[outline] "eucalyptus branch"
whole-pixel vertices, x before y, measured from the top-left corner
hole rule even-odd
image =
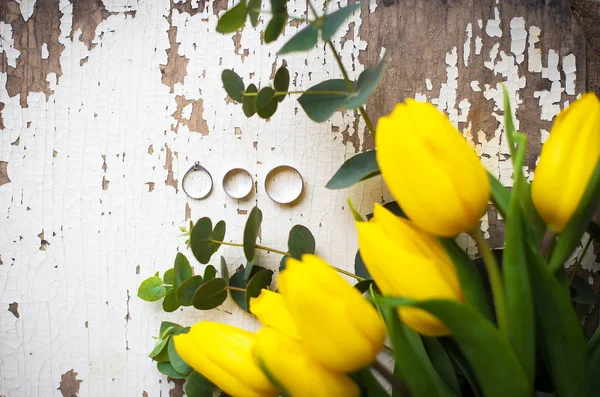
[[[226,289],[237,291],[240,291],[245,292],[246,290],[245,288],[241,288],[235,287],[229,285],[225,287],[227,288]]]
[[[274,95],[277,96],[292,94],[297,94],[318,95],[347,95],[350,93],[347,91],[337,91],[333,90],[323,91],[313,90],[311,91],[274,91]],[[251,97],[258,96],[258,92],[245,92],[241,95]]]
[[[248,8],[248,11],[251,12],[260,13],[273,16],[277,15],[277,14],[270,11],[266,11],[258,8]],[[298,17],[290,15],[288,15],[288,19],[298,21],[310,23],[315,22],[310,20],[306,17]]]

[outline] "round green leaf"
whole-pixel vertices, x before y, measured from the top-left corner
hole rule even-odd
[[[327,184],[325,188],[332,189],[341,189],[349,187],[359,182],[380,174],[380,172],[376,158],[376,151],[373,150],[362,153],[356,155],[344,162]]]
[[[283,13],[275,14],[271,20],[268,24],[266,28],[263,36],[265,43],[270,43],[275,41],[280,36],[284,29],[285,25],[287,22],[287,12]]]
[[[255,248],[259,230],[261,225],[263,216],[261,210],[255,206],[251,211],[245,226],[243,240],[243,247],[246,259],[250,262],[254,259]]]
[[[360,254],[360,251],[357,251],[356,256],[355,254],[354,273],[358,276],[367,279],[372,279],[372,277],[368,271]]]
[[[278,101],[274,96],[265,106],[257,109],[257,113],[261,118],[266,119],[270,118],[276,112],[278,105]]]
[[[176,379],[184,379],[186,375],[182,374],[175,370],[171,363],[167,362],[162,362],[164,363],[158,363],[157,366],[158,370],[163,374],[171,378]]]
[[[242,106],[244,114],[248,117],[252,117],[256,112],[256,95],[246,95],[243,99]],[[258,94],[258,89],[254,84],[250,84],[246,90],[246,94]]]
[[[210,265],[208,265],[205,269],[203,278],[204,282],[206,282],[210,280],[215,278],[216,274],[216,269],[214,266]]]
[[[164,339],[158,341],[154,348],[148,356],[149,357],[156,360],[157,356],[159,356],[163,351],[164,350],[166,351],[167,344],[170,338],[170,336],[169,336]]]
[[[280,261],[279,272],[283,271],[285,268],[287,260],[290,257],[286,255],[283,255]]]
[[[227,282],[225,283],[229,283],[229,273],[228,269],[227,264],[224,257],[222,256],[221,255],[220,267],[221,277]]]
[[[356,10],[362,6],[362,3],[358,2],[359,3],[351,4],[336,11],[326,16],[325,22],[323,23],[322,30],[322,37],[323,41],[327,41],[331,39],[335,33],[346,19]]]
[[[248,13],[253,27],[256,27],[258,23],[258,17],[259,17],[262,5],[262,0],[249,0],[248,7]]]
[[[243,95],[245,88],[242,78],[232,70],[227,69],[223,70],[221,78],[223,83],[224,88],[228,95],[234,100],[239,103],[243,102]]]
[[[220,33],[232,33],[241,28],[244,24],[246,20],[247,7],[246,6],[246,0],[242,0],[242,1],[232,8],[227,11],[219,18],[216,29]]]
[[[193,368],[183,361],[183,360],[179,355],[176,350],[173,338],[172,337],[168,344],[168,350],[169,360],[174,369],[179,373],[185,376],[189,375],[193,372]]]
[[[249,281],[246,288],[245,301],[246,306],[250,311],[250,305],[249,303],[251,298],[259,296],[262,290],[269,287],[271,283],[272,279],[273,271],[265,269],[256,273]]]
[[[210,260],[213,253],[214,245],[210,242],[212,230],[212,223],[210,218],[204,217],[197,221],[191,232],[190,241],[191,248],[194,255],[199,262],[206,265]]]
[[[191,306],[193,297],[198,288],[203,284],[203,278],[198,275],[190,278],[183,282],[180,287],[176,291],[176,297],[179,304],[183,306]]]
[[[138,292],[138,297],[144,300],[152,302],[160,299],[164,297],[166,293],[166,289],[163,285],[163,279],[157,276],[153,276],[148,278],[141,283]]]
[[[166,312],[172,312],[178,309],[180,306],[176,298],[175,289],[170,287],[163,301],[163,310]]]
[[[244,266],[240,266],[233,275],[232,274],[229,280],[229,285],[233,287],[244,289],[246,288],[249,281],[254,276],[259,272],[263,270],[268,270],[260,266],[256,265],[252,267],[252,268],[248,277],[245,277],[246,270]],[[243,310],[248,312],[248,308],[246,304],[246,300],[245,291],[229,290],[232,298],[237,305]]]
[[[171,335],[175,335],[179,333],[183,330],[182,326],[173,322],[163,321],[161,323],[159,336],[164,339],[166,336]],[[168,329],[168,333],[166,335],[165,333]]]
[[[256,104],[257,109],[260,109],[269,105],[269,104],[274,97],[275,93],[273,89],[270,87],[265,87],[260,90],[257,97]]]
[[[323,122],[329,119],[334,112],[344,104],[349,97],[348,87],[343,79],[330,79],[322,82],[308,89],[307,92],[301,95],[298,100],[308,117],[317,122]],[[314,94],[319,91],[328,93],[322,94]]]
[[[290,79],[290,75],[288,69],[282,66],[277,71],[274,78],[274,85],[275,91],[280,92],[287,92],[289,88]],[[276,97],[279,102],[283,101],[286,95],[282,94]]]
[[[191,397],[212,397],[213,395],[214,386],[211,382],[198,372],[194,371],[187,379],[185,385],[185,392],[186,396]]]
[[[173,285],[174,281],[174,269],[172,268],[166,271],[163,276],[163,280],[165,284],[169,284]]]
[[[192,303],[195,308],[199,310],[210,310],[215,308],[222,304],[227,299],[227,285],[224,279],[220,278],[217,278],[210,280],[200,286],[192,298]]]
[[[310,24],[295,34],[289,41],[285,43],[283,47],[279,50],[278,55],[286,54],[288,53],[300,51],[306,51],[311,49],[316,46],[318,39],[318,28],[314,24]]]
[[[349,97],[348,101],[343,105],[348,109],[355,109],[365,104],[368,98],[380,82],[386,58],[385,54],[377,66],[366,69],[360,74],[357,85],[356,92]]]
[[[182,283],[193,275],[192,269],[188,260],[182,253],[177,253],[174,264],[174,289],[177,289]]]
[[[226,230],[226,225],[225,221],[221,220],[215,224],[214,228],[211,234],[211,239],[217,241],[223,241],[225,236]],[[212,243],[213,247],[213,253],[217,251],[221,245],[220,243]]]
[[[314,254],[316,245],[315,244],[315,239],[313,235],[308,228],[302,225],[296,225],[292,227],[289,233],[288,242],[288,246],[290,255],[297,259],[301,259],[302,254]]]

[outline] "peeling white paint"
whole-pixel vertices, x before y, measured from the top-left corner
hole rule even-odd
[[[568,54],[562,58],[562,65],[563,71],[565,75],[565,92],[569,95],[575,95],[576,73],[577,70],[576,65],[576,59],[574,54]]]
[[[475,55],[480,55],[483,46],[483,42],[481,37],[479,36],[478,35],[475,39]]]
[[[48,59],[49,55],[48,47],[47,43],[43,43],[41,49],[41,58],[44,59]]]
[[[542,63],[541,50],[535,46],[540,40],[541,30],[535,26],[531,26],[529,29],[529,36],[528,59],[528,71],[532,73],[542,73]]]
[[[4,22],[0,22],[0,54],[4,53],[6,58],[7,64],[15,69],[16,65],[16,60],[20,55],[20,51],[14,48],[14,41],[12,35],[12,29],[10,24],[5,24]]]
[[[464,66],[468,68],[468,64],[471,50],[472,34],[472,24],[468,22],[466,29],[466,33],[467,37],[463,46],[463,58]]]
[[[486,32],[489,37],[502,37],[502,33],[500,15],[499,11],[497,7],[495,7],[494,10],[494,19],[490,19],[487,21],[486,28]]]
[[[527,38],[527,32],[525,29],[525,21],[523,17],[515,17],[511,20],[510,25],[511,47],[511,52],[515,55],[516,63],[520,65],[523,61]]]

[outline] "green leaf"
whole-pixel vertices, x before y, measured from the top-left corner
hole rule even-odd
[[[586,229],[587,233],[591,235],[594,239],[600,239],[600,225],[597,223],[593,221],[591,221]]]
[[[275,91],[280,92],[287,92],[289,88],[290,78],[289,72],[287,68],[282,66],[277,71],[274,78],[274,87]],[[283,94],[277,96],[277,101],[282,102],[287,95]]]
[[[229,281],[229,273],[228,269],[227,264],[224,257],[222,255],[221,257],[220,264],[220,268],[221,276],[226,282],[228,285]]]
[[[288,258],[290,258],[289,256],[285,255],[283,255],[280,261],[279,272],[283,271],[285,269],[286,263]]]
[[[368,397],[388,397],[390,396],[374,375],[369,367],[365,367],[351,375],[360,387],[361,391],[361,396]]]
[[[562,270],[565,262],[579,244],[582,236],[589,224],[594,213],[600,202],[600,160],[597,164],[579,204],[575,212],[560,235],[552,254],[549,265],[550,269],[555,272]]]
[[[212,230],[212,221],[207,217],[203,217],[197,221],[191,232],[190,241],[192,252],[195,257],[200,263],[205,264],[209,262],[213,252],[214,245],[210,242]]]
[[[450,330],[454,339],[471,366],[486,397],[531,396],[533,392],[533,387],[529,382],[511,346],[488,319],[482,316],[469,306],[459,302],[438,299],[419,301],[397,298],[389,298],[383,297],[379,299],[380,305],[395,308],[399,306],[412,306],[425,310],[440,319]],[[396,352],[397,356],[404,357],[401,353]]]
[[[216,27],[216,31],[223,34],[232,33],[243,27],[246,20],[247,9],[246,4],[246,0],[242,0],[242,1],[232,8],[226,11],[219,19]]]
[[[514,126],[513,118],[508,92],[504,84],[502,84],[504,105],[504,127],[511,157],[513,160],[513,164],[515,164],[516,143],[516,130]],[[515,165],[514,167],[516,170],[517,168]]]
[[[171,284],[171,286],[174,282],[174,269],[172,268],[170,269],[169,269],[164,273],[163,278],[164,284]]]
[[[198,289],[203,283],[203,279],[199,274],[190,278],[183,282],[181,286],[176,290],[176,298],[180,305],[185,306],[192,306],[192,299],[195,293]]]
[[[204,282],[206,282],[216,277],[216,269],[214,266],[210,265],[208,265],[205,269],[203,278]]]
[[[459,247],[454,239],[444,238],[438,238],[438,239],[448,254],[454,265],[463,293],[466,303],[472,307],[489,320],[493,321],[494,317],[480,273],[475,264],[463,250]]]
[[[456,372],[464,377],[468,383],[475,397],[483,397],[483,394],[480,388],[473,370],[464,356],[454,341],[450,338],[440,338],[438,339],[448,354],[455,366]]]
[[[222,220],[218,222],[217,223],[212,231],[211,235],[211,239],[215,241],[223,241],[225,236],[226,230],[226,225],[225,221]],[[220,243],[216,243],[212,242],[213,249],[213,253],[217,251],[221,245]]]
[[[367,279],[372,279],[372,277],[368,271],[361,256],[360,255],[360,251],[357,251],[356,256],[355,254],[354,269],[354,274],[360,277]]]
[[[447,353],[437,338],[427,337],[423,336],[422,339],[424,346],[431,361],[434,367],[446,385],[457,395],[461,395],[460,386],[451,360]]]
[[[505,220],[505,247],[503,252],[502,271],[506,304],[506,317],[508,321],[508,334],[509,340],[526,374],[529,383],[533,385],[535,374],[535,331],[533,302],[525,251],[529,248],[523,228],[525,222],[521,205],[521,195],[529,193],[523,189],[527,182],[522,172],[526,151],[526,138],[520,134],[512,138],[520,141],[514,158],[515,180],[509,203],[509,208]]]
[[[542,347],[546,364],[550,372],[558,394],[562,397],[586,396],[586,342],[584,334],[576,314],[572,307],[570,298],[566,290],[561,283],[551,274],[550,269],[546,267],[538,252],[535,256],[528,250],[528,261],[536,312],[536,322],[540,330],[542,340],[537,344]]]
[[[358,282],[354,285],[354,289],[355,288],[362,294],[368,291],[369,291],[370,287],[374,284],[374,281],[369,279],[367,280],[362,280]]]
[[[262,0],[249,0],[248,7],[248,13],[253,27],[256,27],[258,23],[258,20],[260,13],[262,5]]]
[[[167,362],[162,362],[157,364],[158,371],[165,375],[173,379],[184,379],[186,375],[182,374],[175,370],[171,363]]]
[[[402,218],[408,219],[408,218],[399,205],[396,201],[393,201],[383,204],[384,209],[385,208],[391,212],[395,215]],[[367,220],[369,220],[373,218],[374,215],[375,214],[371,213],[366,215]]]
[[[428,357],[422,342],[418,334],[406,326],[402,322],[399,317],[396,308],[384,303],[382,306],[382,312],[394,351],[395,356],[401,358],[395,361],[395,370],[405,382],[412,395],[433,397],[437,396],[444,397],[451,395],[450,391],[436,371]],[[381,305],[382,300],[377,299]]]
[[[192,299],[192,305],[199,310],[210,310],[215,308],[222,304],[227,299],[227,285],[224,279],[220,278],[216,278],[203,283],[197,290]]]
[[[159,337],[163,339],[167,337],[165,336],[180,334],[183,329],[184,328],[180,325],[172,322],[164,321],[161,323]]]
[[[185,386],[185,390],[186,396],[191,397],[212,397],[213,395],[214,386],[211,382],[198,372],[194,371],[186,380]]]
[[[279,14],[272,15],[273,17],[266,27],[263,38],[264,38],[265,43],[270,43],[276,41],[277,39],[282,33],[287,22],[287,12]]]
[[[248,262],[252,262],[254,258],[257,237],[262,221],[263,216],[261,210],[255,206],[251,211],[249,215],[245,226],[243,240],[243,247],[246,258]]]
[[[358,211],[354,205],[354,204],[350,197],[347,197],[347,201],[353,216],[353,217],[356,222],[365,222],[365,220]]]
[[[591,356],[589,360],[588,369],[588,374],[589,390],[594,391],[595,394],[600,388],[600,349],[596,347],[596,349]],[[590,393],[589,396],[593,396]]]
[[[148,356],[150,358],[156,358],[167,346],[167,344],[170,338],[170,335],[166,338],[158,341],[154,348]]]
[[[598,346],[600,346],[600,326],[598,327],[597,327],[594,333],[588,342],[588,356],[591,356],[596,349],[598,349]]]
[[[256,112],[256,95],[250,96],[244,96],[242,104],[243,111],[246,117],[252,117]],[[246,94],[254,94],[258,93],[258,89],[254,84],[250,84],[246,90]]]
[[[341,189],[349,187],[359,182],[381,174],[376,159],[376,151],[374,150],[358,154],[345,161],[329,181],[325,187],[329,189]]]
[[[178,309],[180,306],[176,298],[175,288],[169,288],[169,289],[163,301],[163,310],[166,312],[172,312]]]
[[[318,28],[314,24],[310,24],[295,34],[290,40],[285,43],[283,47],[279,50],[278,55],[281,55],[293,52],[306,51],[311,49],[316,46],[318,39]]]
[[[360,74],[357,85],[356,92],[350,96],[348,100],[344,105],[345,108],[350,109],[355,109],[365,104],[371,94],[380,82],[386,59],[386,55],[384,54],[380,62],[377,66],[366,69]]]
[[[188,260],[182,253],[177,253],[175,260],[174,267],[175,272],[174,276],[174,289],[177,289],[182,283],[193,275],[192,269]]]
[[[245,276],[246,270],[244,266],[240,266],[233,275],[231,275],[229,282],[230,286],[238,288],[245,289],[247,285],[254,275],[263,270],[268,270],[260,266],[256,265],[251,269],[247,279]],[[246,303],[246,296],[244,291],[229,290],[232,298],[237,305],[244,311],[248,311]]]
[[[232,70],[226,69],[222,73],[221,77],[223,84],[223,86],[228,95],[234,100],[239,103],[243,102],[244,97],[243,95],[245,88],[242,78]]]
[[[272,280],[273,270],[261,270],[251,277],[246,287],[245,298],[245,302],[246,306],[250,311],[250,299],[259,296],[262,290],[268,288],[270,285]]]
[[[322,37],[323,41],[327,41],[331,39],[339,28],[343,23],[355,10],[359,9],[363,5],[360,3],[355,3],[342,8],[326,16],[325,21],[322,26]]]
[[[296,225],[292,227],[289,233],[288,242],[288,247],[290,255],[296,259],[300,259],[303,254],[315,254],[316,245],[314,236],[308,228],[302,225]]]
[[[266,87],[261,89],[257,96],[256,103],[257,113],[261,118],[266,119],[270,117],[274,114],[276,110],[278,105],[278,101],[275,97],[275,91],[270,87]]]
[[[177,372],[186,376],[190,375],[193,371],[193,368],[183,361],[183,360],[179,355],[176,350],[175,345],[173,338],[172,337],[168,344],[168,351],[169,359],[170,363]]]
[[[143,281],[140,285],[138,292],[138,297],[144,300],[151,302],[156,301],[162,298],[166,295],[166,289],[163,285],[163,281],[160,277],[156,276],[152,276]]]
[[[245,269],[244,275],[244,279],[248,281],[250,277],[254,268],[254,261],[249,261],[251,262],[247,262]]]
[[[348,87],[343,79],[330,79],[322,82],[310,88],[297,99],[308,116],[314,121],[319,123],[328,120],[335,111],[344,104],[349,97]],[[324,94],[315,94],[315,92],[329,92]]]
[[[510,192],[505,186],[501,184],[497,178],[488,171],[488,175],[490,182],[491,197],[494,204],[498,211],[502,215],[503,219],[508,211],[510,196]]]

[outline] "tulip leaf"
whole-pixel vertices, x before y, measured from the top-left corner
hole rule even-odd
[[[245,278],[245,270],[243,266],[240,266],[234,274],[232,274],[229,280],[229,285],[236,288],[245,289],[252,278],[254,276],[258,273],[266,269],[260,266],[256,265],[250,270],[249,278]],[[248,311],[248,307],[246,304],[246,300],[245,291],[239,291],[231,289],[229,291],[234,302],[244,311]]]
[[[366,367],[350,375],[356,382],[359,386],[361,390],[361,396],[370,397],[389,397],[388,393],[374,375],[370,368]]]
[[[357,251],[356,256],[355,254],[354,271],[355,275],[367,279],[372,279],[372,277],[368,271],[360,254],[360,251]]]
[[[243,247],[245,256],[248,262],[252,262],[254,258],[256,243],[263,216],[261,210],[255,206],[251,211],[249,215],[245,226],[243,240]]]
[[[600,390],[600,376],[598,376],[600,373],[600,349],[596,348],[595,350],[589,358],[588,369],[588,376],[589,390],[596,391]]]
[[[170,268],[172,269],[169,269],[164,273],[163,278],[164,284],[171,284],[171,286],[174,282],[174,268]]]
[[[163,301],[163,310],[166,312],[172,312],[178,309],[180,306],[176,298],[175,288],[169,288],[167,292]]]
[[[434,367],[444,382],[457,396],[461,396],[460,386],[451,360],[447,353],[437,338],[427,337],[422,337],[423,344]]]
[[[229,283],[229,271],[224,257],[222,256],[221,255],[220,263],[220,267],[221,277],[225,280],[228,285]]]
[[[420,301],[408,299],[383,297],[378,299],[380,304],[388,310],[401,306],[412,306],[426,311],[438,318],[450,329],[453,338],[468,361],[476,376],[482,391],[486,397],[529,396],[533,394],[533,386],[529,383],[514,351],[505,338],[488,319],[484,317],[469,306],[459,302],[439,299]],[[397,352],[398,356],[405,357]]]
[[[232,8],[226,11],[219,19],[216,27],[216,31],[223,34],[235,32],[243,26],[246,20],[247,11],[246,0],[242,0],[242,1]]]
[[[455,240],[447,238],[440,238],[438,239],[448,254],[453,263],[467,304],[472,307],[489,320],[493,321],[494,317],[486,291],[479,271],[476,265],[469,257],[457,244]]]
[[[179,355],[176,350],[175,345],[173,338],[171,338],[168,344],[168,351],[169,359],[170,363],[177,372],[186,376],[190,375],[193,371],[192,367],[189,366]]]
[[[177,253],[175,260],[174,267],[174,282],[173,286],[175,290],[186,280],[192,276],[192,269],[188,260],[182,253]]]
[[[255,84],[250,84],[247,88],[245,94],[255,94],[253,95],[244,95],[242,104],[242,108],[244,113],[248,118],[253,116],[256,112],[256,101],[258,90]]]
[[[494,204],[496,208],[502,217],[506,217],[508,211],[510,196],[510,191],[503,185],[500,182],[497,178],[488,171],[488,175],[490,182],[491,197]]]
[[[336,172],[326,185],[326,188],[331,189],[341,189],[349,187],[359,182],[381,174],[376,159],[376,151],[374,150],[358,154],[345,161],[342,165]]]
[[[214,266],[210,265],[208,265],[205,269],[203,277],[204,282],[206,282],[216,277],[216,269]]]
[[[158,300],[162,298],[166,295],[167,291],[165,286],[163,286],[163,281],[159,276],[154,276],[148,278],[141,283],[138,290],[138,297],[146,301],[152,302]]]
[[[325,21],[322,26],[322,37],[323,41],[327,41],[331,39],[336,32],[343,23],[355,10],[359,9],[363,5],[360,3],[355,3],[342,8],[326,16]]]
[[[328,120],[337,109],[345,103],[349,96],[349,92],[346,83],[343,79],[330,79],[322,82],[310,88],[298,98],[298,100],[308,117],[314,121],[319,123]]]
[[[245,88],[243,81],[240,76],[233,71],[228,69],[224,69],[222,73],[221,78],[223,86],[229,97],[239,103],[243,102],[244,97],[243,95]]]
[[[277,71],[275,75],[273,83],[275,91],[280,92],[286,93],[289,89],[290,77],[289,71],[286,67],[282,66]],[[282,102],[287,94],[280,94],[276,97],[278,102]]]
[[[191,277],[183,282],[180,286],[176,291],[176,298],[180,305],[185,306],[191,306],[193,297],[198,288],[202,285],[203,279],[200,275],[196,275]]]
[[[557,272],[563,268],[565,262],[570,256],[579,243],[583,234],[590,223],[592,217],[600,202],[600,161],[598,161],[585,191],[574,214],[567,223],[558,240],[552,254],[549,264],[550,269],[554,272]]]
[[[417,333],[406,326],[401,320],[396,307],[379,298],[376,300],[382,308],[382,312],[394,351],[394,356],[401,358],[395,362],[395,370],[405,382],[409,390],[412,395],[433,397],[438,396],[448,396],[452,394],[440,376],[436,371],[427,355],[421,339]]]
[[[440,338],[438,339],[453,362],[457,373],[461,374],[466,380],[471,388],[472,393],[476,397],[483,397],[483,394],[477,382],[476,376],[468,362],[454,341],[450,338]]]
[[[182,374],[175,370],[171,363],[169,362],[161,362],[156,364],[159,371],[160,372],[165,375],[173,379],[183,379],[187,376],[183,374]]]
[[[347,201],[354,219],[357,222],[365,222],[365,220],[360,213],[359,213],[350,197],[347,197]]]
[[[514,121],[510,104],[510,100],[507,89],[503,83],[502,85],[504,105],[504,128],[508,143],[510,154],[513,161],[513,166],[515,170],[520,169],[516,167],[516,147],[517,143],[516,134],[516,130],[514,125]]]
[[[524,219],[520,196],[527,193],[523,189],[527,182],[522,172],[526,150],[526,137],[520,134],[513,138],[520,141],[514,159],[515,179],[505,220],[506,235],[502,263],[502,270],[506,303],[506,317],[508,321],[508,334],[509,340],[527,376],[529,383],[533,384],[535,373],[535,338],[534,309],[525,252],[529,247],[524,230]]]
[[[215,386],[206,378],[195,370],[192,374],[187,377],[186,382],[184,387],[186,396],[193,397],[212,397]]]
[[[210,310],[215,308],[222,304],[227,299],[227,285],[224,279],[220,278],[215,278],[204,283],[197,289],[192,298],[192,305],[199,310]]]
[[[278,52],[278,55],[281,55],[293,52],[306,51],[311,49],[316,46],[318,39],[318,27],[314,24],[310,24],[296,33],[293,37],[288,40]]]
[[[253,27],[256,27],[258,23],[258,20],[260,13],[262,5],[262,0],[249,0],[248,5],[248,13]]]
[[[268,24],[264,32],[264,39],[265,43],[270,43],[275,41],[283,32],[285,26],[287,22],[287,12],[285,13],[280,13],[274,14],[272,19]]]
[[[587,347],[585,337],[576,314],[572,307],[571,300],[562,283],[551,274],[551,270],[544,265],[539,253],[528,251],[528,259],[530,275],[536,311],[536,323],[540,330],[541,340],[538,344],[544,351],[544,355],[548,369],[551,374],[558,395],[568,397],[573,396],[586,396],[586,353]]]
[[[596,330],[588,342],[588,356],[591,356],[594,352],[600,345],[600,326],[596,328]]]
[[[360,75],[356,87],[356,92],[352,94],[344,105],[345,108],[350,109],[355,109],[365,104],[371,94],[380,82],[382,76],[386,58],[386,54],[385,53],[377,66],[371,67],[365,70]]]
[[[288,242],[288,246],[289,252],[292,257],[296,259],[300,259],[303,254],[315,254],[316,245],[314,236],[308,228],[302,225],[296,225],[292,227],[289,233]]]
[[[265,269],[259,271],[253,276],[250,279],[246,287],[245,296],[245,305],[248,311],[250,311],[250,305],[249,303],[251,298],[258,297],[263,289],[268,289],[272,281],[273,271]]]

